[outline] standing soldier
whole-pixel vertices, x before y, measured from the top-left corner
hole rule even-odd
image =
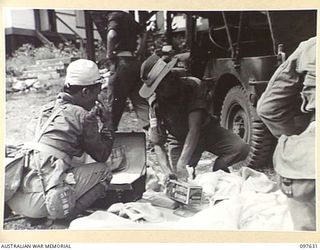
[[[257,111],[261,118],[273,135],[279,138],[277,146],[273,158],[274,167],[279,176],[279,180],[281,189],[288,197],[288,203],[295,230],[316,230],[315,191],[315,105],[316,61],[316,38],[314,37],[300,44],[290,57],[277,69],[270,81],[265,91],[258,102]],[[304,117],[304,123],[303,121],[300,117]]]
[[[127,96],[131,99],[135,111],[140,122],[142,128],[148,128],[149,124],[148,113],[148,102],[139,96],[138,92],[142,84],[139,76],[141,63],[137,58],[135,53],[137,46],[138,35],[142,32],[142,28],[140,26],[133,18],[130,14],[123,11],[115,11],[108,14],[107,29],[107,63],[111,73],[108,86],[107,88],[102,90],[106,104],[112,111],[112,117],[114,129],[117,130],[120,120],[126,104]]]

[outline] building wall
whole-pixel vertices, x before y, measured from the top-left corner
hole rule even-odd
[[[66,23],[83,38],[85,38],[85,30],[82,28],[77,28],[76,21],[76,15],[74,10],[56,10],[56,15],[60,18]],[[61,33],[72,34],[74,33],[65,25],[58,19],[56,20],[57,26],[57,32]]]
[[[62,19],[65,22],[75,31],[83,38],[87,37],[86,36],[84,26],[85,28],[84,13],[84,12],[80,10],[67,10],[57,9],[59,10],[55,10],[58,17]],[[73,34],[73,32],[59,20],[57,18],[57,32],[65,34]],[[100,37],[97,31],[95,29],[94,34],[94,38],[96,39],[100,39]]]
[[[35,28],[35,24],[34,11],[31,9],[7,9],[5,12],[5,27],[8,28],[12,27],[16,28],[29,29],[34,30]]]
[[[16,28],[32,30],[36,30],[35,21],[34,9],[7,9],[5,12],[5,28]],[[66,23],[83,38],[85,39],[86,35],[85,36],[84,21],[84,16],[83,11],[57,9],[55,11],[58,17],[59,17]],[[73,35],[74,33],[65,25],[58,19],[56,20],[57,30],[58,33],[67,34]],[[44,11],[40,11],[41,21],[41,27],[42,31],[48,30],[49,26],[47,18],[49,18]],[[94,34],[95,39],[101,39],[98,33],[95,29]],[[76,17],[76,11],[79,14]]]
[[[5,9],[4,12],[4,26],[5,28],[9,28],[12,27],[12,14],[11,10],[7,9]]]

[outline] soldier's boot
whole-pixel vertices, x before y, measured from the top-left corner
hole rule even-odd
[[[105,197],[106,193],[106,185],[102,184],[103,183],[99,183],[96,185],[88,191],[77,200],[74,208],[70,214],[70,216],[69,217],[73,219],[77,217],[77,216],[85,211],[98,199]]]

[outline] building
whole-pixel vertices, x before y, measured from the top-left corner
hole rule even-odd
[[[36,9],[5,9],[5,35],[6,55],[9,55],[22,45],[28,43],[35,45],[37,47],[47,43],[53,43],[57,45],[62,42],[72,41],[79,46],[86,42],[85,17],[84,10],[64,10],[60,9],[58,10]],[[99,33],[94,27],[93,36],[95,40],[100,39]]]
[[[73,10],[59,9],[55,10],[51,9],[8,9],[5,10],[5,31],[6,55],[9,55],[26,42],[32,44],[37,47],[47,43],[53,43],[57,46],[60,42],[73,41],[78,47],[87,43],[87,39],[92,44],[96,41],[102,39],[100,35],[104,26],[103,21],[101,26],[101,17],[105,17],[107,11],[100,10],[96,11]],[[156,24],[156,32],[158,35],[165,34],[168,27],[167,21],[170,17],[170,24],[172,27],[172,32],[176,34],[180,33],[184,36],[186,24],[186,19],[185,15],[167,11],[148,11],[130,11],[136,17],[134,18],[145,26],[147,21]],[[208,24],[206,20],[198,19],[197,24],[198,30],[204,30],[208,29]]]

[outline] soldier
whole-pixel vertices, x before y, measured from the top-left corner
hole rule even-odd
[[[107,63],[110,70],[111,74],[107,88],[102,90],[106,105],[111,108],[113,124],[115,131],[117,130],[126,102],[128,96],[131,99],[134,109],[141,124],[141,127],[147,129],[149,125],[148,114],[148,103],[138,95],[138,91],[142,84],[139,76],[141,63],[137,58],[136,53],[138,36],[142,31],[142,29],[129,13],[122,11],[115,11],[110,13],[109,12],[107,26]]]
[[[270,81],[265,91],[258,102],[257,111],[261,118],[273,135],[279,138],[273,159],[274,166],[276,171],[279,175],[279,180],[281,189],[288,197],[288,204],[295,230],[316,230],[315,205],[315,98],[316,66],[316,37],[302,42],[289,58],[277,69]]]
[[[10,208],[17,213],[32,218],[47,218],[54,219],[71,218],[87,208],[97,199],[104,195],[112,176],[105,163],[110,155],[112,149],[114,133],[108,124],[110,118],[108,112],[100,105],[91,110],[95,105],[101,89],[101,84],[98,66],[93,62],[82,58],[68,65],[66,78],[63,90],[58,96],[55,102],[44,107],[43,111],[38,119],[36,138],[32,143],[25,144],[28,160],[25,167],[25,174],[20,188],[7,203]],[[81,156],[85,151],[97,162],[89,164],[75,164],[72,160],[72,156]],[[102,127],[99,133],[96,113],[100,115]]]
[[[168,139],[168,146],[170,162],[172,167],[172,171],[178,175],[178,178],[189,178],[186,166],[195,167],[200,159],[202,152],[208,151],[218,156],[213,167],[213,171],[222,170],[229,172],[228,166],[245,159],[248,153],[249,149],[248,145],[239,137],[231,132],[219,126],[218,121],[209,115],[207,109],[206,94],[207,92],[200,80],[193,77],[178,77],[172,70],[177,61],[176,57],[168,63],[164,62],[158,55],[152,55],[142,64],[141,71],[141,78],[144,83],[139,93],[143,98],[150,98],[155,92],[155,98],[153,98],[152,105],[156,119],[151,120],[151,129],[150,140],[157,144],[163,143]]]

